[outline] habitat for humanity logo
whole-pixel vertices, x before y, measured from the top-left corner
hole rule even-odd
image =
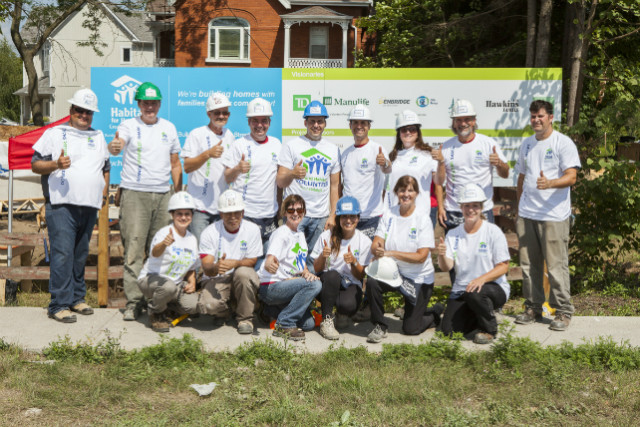
[[[314,174],[318,176],[322,176],[326,175],[327,169],[330,164],[331,157],[327,156],[315,148],[306,151],[300,154],[306,158],[304,166],[307,170],[309,174]]]
[[[117,89],[114,94],[115,101],[121,104],[127,104],[125,103],[134,104],[135,93],[138,87],[142,83],[126,75],[124,75],[119,78],[110,84]]]
[[[311,95],[293,95],[293,110],[296,111],[303,111],[306,107],[311,101]]]

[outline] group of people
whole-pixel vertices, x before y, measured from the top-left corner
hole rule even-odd
[[[85,302],[84,266],[96,213],[105,202],[109,180],[109,155],[122,155],[121,185],[116,202],[120,207],[120,228],[124,249],[124,289],[127,301],[123,320],[135,320],[146,307],[153,331],[168,332],[171,318],[183,314],[211,315],[219,319],[235,318],[239,334],[253,333],[255,315],[275,320],[273,335],[299,341],[316,326],[310,307],[317,298],[322,316],[319,333],[333,341],[363,304],[368,305],[373,326],[367,341],[380,343],[387,335],[388,324],[384,315],[383,293],[398,292],[405,298],[402,332],[412,336],[437,326],[446,334],[461,332],[477,343],[490,343],[498,333],[495,311],[507,301],[510,291],[506,276],[510,258],[505,236],[493,222],[493,171],[505,179],[511,170],[497,142],[477,131],[476,113],[470,101],[456,100],[451,111],[453,137],[436,150],[424,142],[418,115],[407,109],[396,116],[396,140],[391,152],[368,137],[373,120],[368,108],[359,104],[347,116],[355,144],[342,150],[322,136],[330,115],[322,102],[310,101],[303,113],[306,134],[283,143],[268,133],[273,113],[270,102],[257,98],[248,103],[246,115],[250,133],[236,140],[227,127],[231,103],[223,93],[213,93],[206,102],[207,125],[192,130],[181,149],[175,125],[159,117],[162,97],[158,87],[146,81],[135,92],[141,116],[122,121],[110,144],[90,125],[99,103],[90,89],[80,89],[71,100],[69,123],[47,130],[34,146],[32,171],[41,174],[52,253],[49,317],[61,322],[76,322],[76,313],[88,315],[94,312]],[[534,101],[530,107],[533,135],[524,140],[517,162],[519,210],[517,222],[526,309],[515,320],[522,325],[542,320],[544,261],[548,267],[551,290],[549,304],[558,313],[550,329],[566,330],[573,312],[569,291],[568,248],[571,185],[575,183],[580,163],[574,142],[552,128],[553,106],[546,101]],[[452,291],[445,308],[438,304],[428,307],[434,284],[433,252],[441,269],[452,273]],[[445,229],[445,237],[434,241],[435,220]],[[182,191],[182,157],[188,177],[187,191]],[[433,209],[431,199],[435,194],[439,207]]]

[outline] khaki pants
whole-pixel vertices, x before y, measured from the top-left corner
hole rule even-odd
[[[232,273],[206,280],[203,284],[203,288],[198,303],[198,313],[207,314],[219,317],[225,317],[230,316],[235,306],[236,319],[238,322],[245,321],[252,321],[255,307],[257,300],[257,291],[259,287],[259,279],[257,274],[251,267],[238,267]]]
[[[538,313],[542,312],[542,305],[545,300],[543,284],[544,274],[544,262],[546,261],[550,285],[549,306],[564,314],[573,315],[574,308],[571,302],[570,285],[570,278],[568,264],[568,246],[570,226],[570,218],[560,222],[546,221],[538,221],[519,217],[516,226],[520,247],[520,260],[523,276],[523,295],[525,299],[525,306],[531,308]]]
[[[199,297],[197,293],[186,294],[183,290],[183,286],[186,282],[176,283],[172,280],[156,274],[149,274],[138,281],[138,288],[147,300],[149,312],[156,314],[163,313],[167,308],[169,304],[178,311],[182,313],[193,314],[197,313],[197,305]]]

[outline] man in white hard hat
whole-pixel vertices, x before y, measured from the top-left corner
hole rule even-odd
[[[70,100],[69,122],[47,130],[33,146],[32,171],[40,174],[46,210],[46,218],[51,249],[49,289],[52,298],[48,308],[48,316],[59,322],[72,323],[77,321],[75,313],[86,315],[93,314],[93,309],[85,303],[86,286],[84,275],[91,234],[95,224],[98,211],[106,201],[108,193],[110,162],[105,139],[102,132],[91,128],[94,113],[99,112],[97,96],[89,89],[79,89]]]
[[[461,210],[456,200],[458,190],[468,183],[476,183],[482,187],[487,197],[484,214],[489,222],[494,222],[493,207],[493,191],[492,176],[494,167],[500,177],[505,178],[509,177],[509,166],[496,140],[475,132],[478,128],[475,109],[468,100],[455,100],[451,114],[452,123],[451,128],[456,136],[446,141],[439,150],[434,150],[432,154],[434,159],[439,162],[439,172],[444,167],[446,175],[446,198],[443,203],[441,192],[435,192],[439,196],[438,205],[438,220],[447,232],[464,221]]]
[[[525,139],[521,146],[518,160],[515,169],[518,174],[517,188],[518,204],[518,217],[516,226],[520,247],[520,262],[523,274],[523,295],[525,299],[525,312],[517,316],[516,324],[528,324],[542,319],[542,304],[546,301],[543,287],[544,265],[546,261],[550,286],[549,306],[556,310],[556,316],[549,329],[563,331],[568,328],[574,310],[570,296],[570,277],[568,263],[568,247],[571,211],[570,188],[577,180],[577,170],[581,168],[581,164],[576,146],[569,137],[553,129],[553,105],[547,101],[537,100],[530,105],[530,122],[535,134]]]
[[[340,153],[340,162],[342,174],[343,195],[356,198],[361,206],[361,219],[356,227],[371,239],[374,237],[380,218],[383,213],[384,207],[382,196],[385,182],[385,176],[391,172],[391,164],[387,151],[379,144],[369,139],[369,132],[372,121],[371,114],[368,108],[359,104],[350,113],[348,118],[350,129],[354,137],[354,145],[350,146]]]
[[[305,126],[307,130],[306,135],[297,137],[284,143],[279,157],[277,179],[277,187],[284,188],[284,198],[291,194],[297,194],[303,197],[306,203],[306,214],[298,230],[304,233],[308,247],[314,247],[315,242],[324,230],[332,227],[335,223],[335,216],[336,204],[339,198],[340,172],[339,151],[337,146],[322,137],[329,116],[326,107],[318,101],[314,100],[308,104],[304,111],[303,117]]]
[[[226,190],[218,199],[218,211],[222,219],[210,225],[202,232],[199,246],[202,265],[204,270],[203,289],[198,304],[198,313],[224,318],[230,316],[235,311],[239,334],[249,334],[253,332],[253,314],[257,300],[257,293],[259,286],[259,278],[254,269],[257,259],[263,255],[262,245],[259,226],[251,222],[243,220],[245,205],[241,194],[233,190]]]
[[[180,191],[182,186],[182,166],[179,158],[180,144],[175,126],[171,122],[158,117],[162,97],[159,88],[151,82],[145,82],[138,87],[135,98],[138,102],[140,116],[126,120],[120,123],[114,138],[109,144],[109,151],[113,156],[123,152],[119,202],[120,208],[120,228],[124,249],[124,273],[123,284],[127,302],[123,318],[128,321],[136,320],[144,304],[143,295],[137,285],[137,278],[142,268],[151,240],[158,230],[168,224],[171,219],[167,209],[171,193],[171,178],[175,192]]]
[[[273,231],[277,228],[276,217],[279,205],[277,198],[276,176],[278,167],[278,156],[281,149],[281,143],[277,138],[267,135],[273,114],[270,101],[260,98],[256,98],[249,102],[246,114],[250,130],[249,134],[235,141],[232,147],[223,158],[225,169],[224,174],[226,181],[233,189],[241,194],[245,206],[244,211],[244,218],[255,223],[260,228],[263,245],[268,241]]]
[[[206,103],[206,113],[209,119],[209,124],[194,129],[190,132],[182,149],[181,155],[184,159],[184,169],[188,176],[187,191],[193,196],[196,207],[190,229],[193,234],[199,239],[202,232],[208,225],[220,219],[217,209],[217,201],[221,193],[227,189],[227,184],[224,178],[224,168],[221,156],[231,148],[235,139],[232,133],[226,126],[230,116],[229,108],[231,104],[227,96],[219,91],[210,95]]]

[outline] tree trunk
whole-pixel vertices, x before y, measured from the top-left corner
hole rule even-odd
[[[547,67],[549,58],[550,33],[551,25],[551,18],[553,6],[553,0],[541,0],[537,38],[535,60],[535,67]]]
[[[582,91],[580,87],[583,64],[582,61],[584,45],[584,39],[578,36],[584,31],[585,15],[585,8],[583,3],[575,2],[570,7],[574,9],[571,15],[577,22],[571,25],[575,28],[571,32],[573,37],[570,41],[571,48],[569,56],[570,60],[569,67],[569,85],[567,105],[567,124],[570,128],[575,125],[579,118],[579,110],[580,104],[579,97]]]
[[[38,83],[38,77],[36,69],[34,65],[33,57],[32,53],[29,51],[23,55],[23,62],[28,79],[28,94],[32,117],[34,126],[44,126],[42,102],[42,98],[39,96]]]
[[[530,68],[534,66],[536,42],[536,20],[537,4],[537,0],[527,0],[527,30],[526,53],[526,62],[525,67]]]

